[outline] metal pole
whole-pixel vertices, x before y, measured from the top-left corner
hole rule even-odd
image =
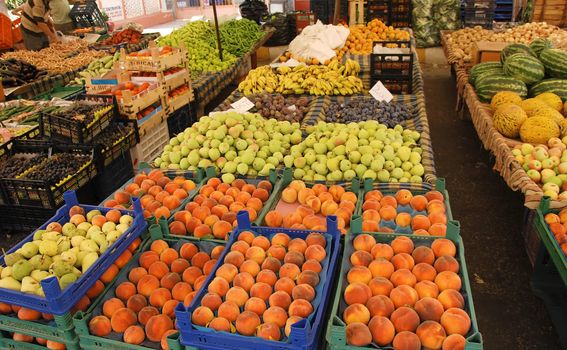
[[[223,60],[222,47],[219,28],[218,21],[218,19],[216,7],[216,0],[210,0],[212,1],[215,24],[215,27],[218,45],[219,55],[219,57],[221,61]]]

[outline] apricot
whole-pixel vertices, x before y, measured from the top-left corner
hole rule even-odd
[[[243,335],[250,336],[254,335],[256,333],[256,329],[260,326],[261,321],[258,315],[250,311],[245,311],[238,315],[235,325],[237,332]]]
[[[427,297],[437,298],[439,294],[439,290],[437,285],[433,282],[431,281],[425,280],[417,283],[414,288],[418,293],[420,299]]]
[[[307,247],[304,254],[306,259],[310,260],[311,259],[316,260],[320,262],[324,260],[326,256],[326,252],[325,250],[322,246],[318,245],[312,245]],[[300,265],[302,264],[297,264]]]
[[[373,339],[372,335],[369,329],[366,324],[359,322],[353,322],[355,323],[348,324],[345,329],[346,341],[348,345],[357,346],[361,347],[366,346],[372,343]]]
[[[137,345],[142,343],[145,339],[145,335],[144,328],[143,330],[140,326],[134,325],[129,327],[125,330],[123,337],[124,342],[130,344],[135,344]]]
[[[359,251],[355,251],[350,257],[351,264],[355,266],[368,266],[372,263],[373,259],[372,255],[366,251],[360,250]]]
[[[236,303],[239,307],[243,307],[249,298],[248,293],[241,287],[236,286],[229,289],[225,297],[226,302],[227,301],[232,301]]]
[[[343,313],[343,320],[347,325],[355,322],[359,322],[367,325],[370,320],[371,316],[370,312],[365,305],[361,304],[352,304],[345,309]]]
[[[216,293],[222,297],[224,297],[228,291],[230,287],[228,282],[223,278],[219,277],[215,277],[211,282],[208,287],[208,291],[211,292]]]
[[[288,316],[286,310],[281,307],[276,306],[272,306],[269,308],[263,313],[262,318],[264,322],[270,322],[275,324],[282,329],[285,325],[288,318]]]
[[[120,299],[116,298],[112,298],[107,300],[106,300],[103,305],[102,311],[105,316],[109,318],[111,318],[114,313],[117,310],[125,307],[125,304]]]
[[[237,267],[238,268],[241,266],[245,259],[244,255],[241,252],[237,251],[232,251],[228,253],[227,253],[224,259],[224,263],[229,263]]]
[[[221,265],[217,270],[215,275],[216,277],[220,277],[224,279],[228,282],[231,283],[236,275],[238,274],[238,269],[234,265],[226,263],[226,264]]]
[[[366,306],[370,313],[371,317],[378,316],[390,317],[395,308],[390,298],[384,295],[377,295],[372,297],[367,301]]]
[[[322,267],[320,263],[318,261],[314,260],[308,260],[304,262],[301,269],[303,272],[308,271],[312,271],[318,274],[319,273],[322,271]]]
[[[443,291],[447,289],[453,289],[458,291],[461,289],[462,283],[460,277],[455,273],[451,271],[442,271],[435,277],[435,282],[438,286],[440,291]]]
[[[127,302],[126,307],[137,313],[143,308],[148,305],[147,304],[147,298],[139,294],[135,294],[128,299]]]
[[[110,319],[108,317],[101,315],[96,316],[89,321],[89,330],[90,334],[100,337],[104,337],[110,334],[112,330],[111,325]]]
[[[396,308],[399,308],[404,306],[408,306],[413,307],[418,300],[418,295],[416,291],[411,287],[407,285],[401,285],[394,288],[390,293],[390,297]]]
[[[458,334],[452,334],[445,338],[445,339],[443,343],[442,350],[464,350],[466,345],[466,340],[462,335]]]
[[[198,278],[202,276],[202,272],[200,268],[195,266],[191,266],[185,270],[182,275],[182,280],[194,286],[195,282]]]
[[[440,322],[444,329],[449,335],[454,334],[458,334],[464,336],[469,332],[471,325],[471,320],[468,314],[463,310],[459,308],[449,308],[441,315]]]
[[[283,291],[287,293],[287,294],[291,296],[293,288],[294,288],[296,284],[295,283],[291,278],[287,277],[282,277],[278,280],[277,280],[274,286],[274,290],[277,292],[278,291]]]
[[[420,263],[416,265],[415,265],[411,272],[415,275],[417,282],[423,281],[426,280],[430,281],[434,281],[437,274],[437,272],[433,266],[429,264],[424,263]]]
[[[389,296],[391,291],[394,287],[391,281],[386,278],[382,277],[374,277],[368,284],[373,296],[380,295]]]
[[[179,301],[183,301],[187,295],[193,291],[192,287],[187,283],[185,282],[179,282],[172,288],[171,293],[173,299]]]
[[[435,270],[439,273],[445,271],[450,271],[456,273],[458,273],[460,269],[460,266],[457,260],[453,257],[448,255],[443,255],[445,256],[441,256],[435,260],[434,266]]]
[[[308,246],[305,240],[304,240],[300,238],[293,238],[288,244],[288,251],[298,251],[299,253],[304,254]]]
[[[292,279],[293,280],[297,279],[300,273],[300,270],[298,266],[294,264],[286,263],[281,266],[279,273],[280,278],[284,277],[288,277]]]
[[[174,325],[172,320],[167,316],[162,314],[160,315],[152,316],[148,321],[145,327],[146,335],[149,341],[155,342],[159,342],[167,331],[174,329]],[[192,318],[195,314],[198,308],[193,312]],[[211,309],[207,311],[212,313]],[[213,319],[210,318],[207,323]],[[201,314],[199,312],[198,316]],[[193,321],[196,325],[195,321]]]
[[[381,243],[377,243],[372,247],[370,252],[372,256],[374,259],[378,259],[382,258],[387,260],[389,261],[394,256],[394,252],[391,246],[387,244]]]
[[[396,334],[392,343],[394,350],[421,350],[421,343],[419,338],[414,332],[404,331]]]
[[[368,300],[372,297],[372,292],[369,286],[363,283],[356,282],[351,284],[350,284],[345,288],[344,295],[345,302],[350,305],[357,303],[366,304]]]
[[[280,245],[273,245],[268,249],[267,254],[268,256],[273,257],[279,260],[284,260],[286,253],[287,255],[286,248]]]
[[[272,287],[270,284],[263,282],[257,282],[251,287],[250,292],[250,296],[253,297],[257,297],[267,302],[269,298],[272,293]]]
[[[395,270],[394,266],[391,262],[386,260],[382,258],[378,258],[380,259],[373,260],[368,267],[368,271],[369,270],[373,278],[378,277],[383,277],[389,279]],[[364,283],[370,283],[369,282]]]
[[[431,248],[437,259],[438,258],[445,255],[446,255],[454,257],[456,254],[456,247],[454,243],[448,239],[440,238],[441,239],[437,239],[432,243]]]
[[[271,227],[282,227],[283,219],[283,217],[281,213],[277,211],[273,210],[267,213],[264,219],[266,226]]]
[[[446,311],[451,308],[455,308],[464,309],[464,299],[460,292],[456,290],[452,289],[448,289],[443,291],[439,294],[437,298],[443,306]]]
[[[390,260],[393,265],[395,269],[395,270],[404,269],[412,270],[415,265],[415,264],[414,260],[412,256],[406,253],[401,253],[394,255],[391,260]]]
[[[249,244],[247,242],[243,241],[237,241],[236,243],[235,241],[231,247],[231,251],[238,251],[243,254],[245,254],[248,248],[250,248]]]
[[[137,320],[136,314],[132,310],[123,307],[118,309],[112,313],[111,319],[110,317],[111,323],[111,327],[114,332],[123,333],[128,327],[136,324]]]

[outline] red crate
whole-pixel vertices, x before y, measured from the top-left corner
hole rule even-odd
[[[9,17],[3,14],[0,14],[0,49],[11,49],[13,46],[12,27],[12,23]]]

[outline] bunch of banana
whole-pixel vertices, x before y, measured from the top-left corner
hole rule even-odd
[[[348,59],[344,65],[339,64],[338,61],[334,61],[327,66],[323,65],[299,65],[294,67],[282,66],[275,69],[275,70],[268,66],[261,67],[251,71],[245,80],[239,84],[239,90],[246,95],[262,92],[289,94],[334,95],[350,95],[361,92],[363,88],[363,82],[356,76],[360,70],[359,64],[355,61]]]

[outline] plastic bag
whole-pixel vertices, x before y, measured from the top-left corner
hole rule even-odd
[[[275,31],[270,38],[265,44],[265,46],[281,46],[289,44],[291,40],[290,33],[290,21],[288,17],[282,13],[276,13],[269,17],[263,27],[271,27],[275,29]]]

